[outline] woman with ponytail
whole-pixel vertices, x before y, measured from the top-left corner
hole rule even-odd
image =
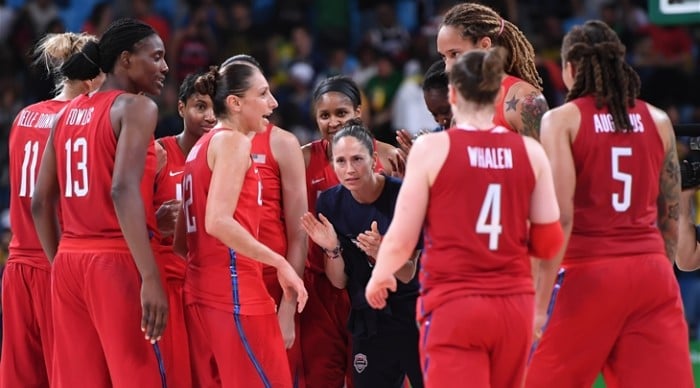
[[[258,241],[263,188],[258,169],[251,156],[251,137],[264,131],[277,104],[257,62],[249,58],[228,61],[219,69],[215,67],[196,81],[195,88],[198,93],[212,96],[214,113],[218,120],[217,126],[202,136],[190,151],[185,163],[183,178],[183,208],[178,217],[174,246],[177,253],[188,257],[184,288],[185,312],[195,387],[272,387],[289,388],[293,386],[275,304],[267,290],[263,277],[263,264],[275,267],[285,302],[296,303],[297,312],[301,312],[308,296],[302,280],[285,257]]]
[[[535,297],[530,262],[530,256],[548,259],[558,252],[563,240],[550,166],[541,145],[530,137],[519,135],[493,122],[494,102],[500,89],[507,54],[503,48],[470,51],[457,59],[449,74],[449,99],[454,115],[454,127],[446,131],[427,134],[418,138],[409,155],[405,177],[398,196],[393,220],[379,248],[378,257],[365,293],[369,306],[377,308],[391,307],[389,291],[397,291],[396,273],[410,258],[422,229],[425,237],[420,273],[420,294],[418,302],[420,329],[420,353],[426,387],[480,387],[509,388],[522,386],[528,353],[531,344]]]
[[[51,372],[53,360],[53,325],[51,317],[50,282],[51,264],[42,250],[31,216],[31,201],[41,160],[51,127],[59,113],[72,98],[99,87],[104,78],[99,73],[91,79],[82,80],[63,76],[59,71],[64,62],[81,50],[86,43],[96,41],[95,37],[85,34],[64,33],[47,35],[37,45],[34,51],[37,65],[43,65],[56,80],[56,95],[53,99],[37,103],[24,108],[17,116],[10,131],[9,145],[10,155],[9,168],[11,192],[10,212],[13,234],[9,247],[9,256],[2,282],[3,337],[0,364],[0,387],[46,387],[50,385]]]
[[[32,212],[43,249],[49,259],[54,261],[51,290],[55,328],[53,383],[58,387],[159,387],[167,384],[158,343],[168,316],[167,300],[151,246],[159,241],[153,202],[156,161],[153,135],[158,115],[158,107],[146,94],[159,95],[168,69],[162,40],[150,26],[131,19],[120,19],[110,25],[99,42],[89,42],[61,66],[62,73],[70,79],[89,80],[104,72],[106,76],[105,83],[94,93],[80,95],[68,104],[52,131],[43,157],[32,205]],[[60,230],[55,208],[60,205]]]

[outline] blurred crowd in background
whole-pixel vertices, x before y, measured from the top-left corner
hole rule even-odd
[[[27,54],[36,40],[48,32],[85,31],[99,36],[114,18],[128,16],[140,19],[152,25],[165,42],[169,74],[163,94],[157,98],[161,114],[156,136],[180,133],[183,123],[177,112],[177,89],[186,75],[220,63],[229,56],[240,53],[254,55],[262,65],[279,102],[273,121],[279,126],[296,134],[302,144],[318,136],[310,108],[311,90],[320,79],[339,74],[350,75],[364,91],[363,111],[366,122],[380,140],[395,144],[394,130],[406,129],[413,133],[436,127],[436,123],[424,104],[421,87],[422,73],[439,57],[434,45],[442,14],[458,1],[438,0],[143,0],[115,1],[82,0],[0,0],[0,198],[2,246],[5,255],[9,235],[8,198],[7,149],[8,131],[16,114],[25,105],[51,97],[54,83],[43,70],[31,68],[32,59]],[[562,81],[559,53],[562,38],[570,27],[590,19],[601,19],[615,29],[626,45],[628,61],[636,68],[642,80],[642,98],[666,110],[675,123],[700,123],[700,25],[663,26],[651,24],[648,16],[646,0],[504,0],[500,1],[477,1],[492,7],[522,30],[535,48],[545,96],[552,107],[562,104],[566,92]],[[682,279],[684,294],[700,295],[700,278],[694,273]],[[700,299],[687,298],[692,330],[700,321]]]

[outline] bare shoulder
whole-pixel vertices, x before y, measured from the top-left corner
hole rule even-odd
[[[657,125],[671,126],[672,124],[670,118],[666,112],[659,108],[655,106],[645,102],[652,118]]]
[[[126,115],[136,116],[153,112],[158,113],[158,106],[152,99],[144,95],[129,93],[123,93],[116,98],[111,108],[121,110]]]
[[[553,131],[563,131],[569,133],[569,135],[574,136],[581,123],[581,115],[580,111],[576,105],[570,102],[549,110],[542,116],[541,131],[541,136],[548,136]]]
[[[212,137],[210,143],[210,148],[223,148],[227,150],[232,150],[251,149],[251,139],[239,132],[234,130],[218,130]]]
[[[417,155],[414,159],[420,156],[421,158],[435,154],[439,154],[439,150],[443,149],[446,150],[449,146],[449,137],[446,131],[431,133],[419,136],[414,142],[409,157],[414,154]]]
[[[673,131],[673,125],[671,120],[667,113],[657,107],[645,102],[647,106],[651,116],[656,126],[663,143],[665,149],[668,150],[671,145],[675,140],[675,135]]]
[[[271,142],[279,145],[285,147],[291,147],[300,148],[300,144],[296,136],[292,133],[284,129],[277,126],[273,126],[271,133]]]

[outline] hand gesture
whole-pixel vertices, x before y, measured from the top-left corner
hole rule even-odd
[[[379,233],[376,221],[372,221],[370,229],[358,235],[355,241],[356,246],[359,248],[371,259],[371,263],[374,264],[382,238],[381,234]]]
[[[300,278],[289,263],[286,260],[283,265],[277,268],[277,272],[278,280],[283,291],[283,299],[288,302],[292,301],[296,298],[297,309],[300,314],[303,310],[308,299],[308,294],[304,286],[303,280]]]
[[[407,155],[404,151],[400,149],[396,149],[396,153],[394,158],[388,158],[391,165],[392,170],[390,176],[401,179],[405,176],[406,159]]]
[[[165,328],[168,315],[168,302],[159,277],[147,278],[142,280],[141,291],[141,298],[142,314],[141,329],[145,334],[145,339],[150,341],[153,344],[160,339]]]
[[[319,219],[317,219],[309,211],[301,217],[302,226],[311,239],[322,248],[331,251],[337,247],[338,243],[338,238],[333,226],[325,216],[319,213]]]
[[[156,213],[157,225],[162,237],[168,237],[174,234],[175,226],[178,215],[181,208],[181,201],[173,199],[163,203],[157,210]]]
[[[375,272],[374,271],[366,287],[365,296],[370,306],[375,309],[383,309],[386,305],[386,300],[388,296],[388,291],[396,291],[397,284],[396,279],[393,274],[382,275]]]
[[[404,155],[408,155],[413,143],[413,139],[410,133],[406,129],[401,129],[396,132],[397,134],[396,139],[400,149]]]

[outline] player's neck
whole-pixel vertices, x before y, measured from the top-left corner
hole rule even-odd
[[[474,109],[466,109],[455,112],[454,119],[454,126],[460,128],[470,130],[489,130],[493,128],[495,124],[493,123],[494,113],[493,107],[488,108]]]
[[[181,150],[186,157],[189,152],[199,139],[192,135],[186,129],[176,136],[178,146]]]

